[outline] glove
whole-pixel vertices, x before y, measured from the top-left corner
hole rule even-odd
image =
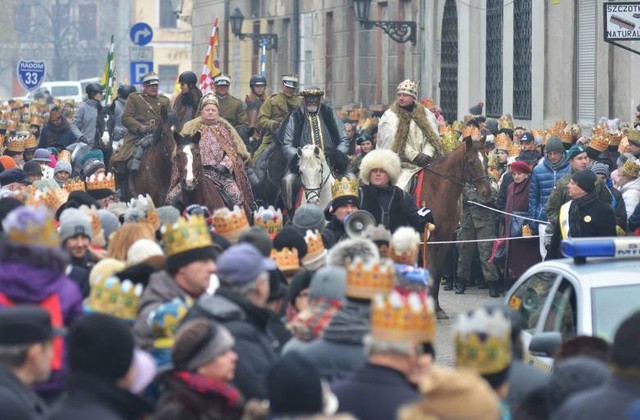
[[[422,218],[426,226],[427,223],[435,224],[434,217],[433,219],[433,214],[430,209],[426,207],[422,207],[417,211],[418,215]]]
[[[215,166],[214,164],[214,169],[219,175],[226,176],[230,175],[230,173],[229,169],[225,166],[221,164],[216,164]]]
[[[143,125],[138,129],[138,133],[142,135],[148,134],[150,132],[150,128],[144,125]]]
[[[412,162],[421,167],[424,167],[431,163],[432,159],[433,158],[431,158],[425,154],[420,152],[414,159]]]

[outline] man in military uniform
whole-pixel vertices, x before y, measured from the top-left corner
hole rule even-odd
[[[262,137],[262,131],[258,126],[258,121],[260,108],[264,103],[268,96],[266,92],[266,88],[267,82],[265,77],[259,74],[256,74],[250,78],[250,85],[251,93],[245,96],[244,104],[250,130],[250,137],[249,141],[250,145],[249,151],[252,152],[260,146]]]
[[[215,94],[218,100],[220,115],[232,125],[246,144],[248,140],[250,133],[247,116],[244,109],[243,102],[239,99],[229,94],[230,78],[226,75],[222,74],[214,78],[214,86]]]
[[[258,126],[264,133],[261,144],[254,154],[254,162],[256,162],[262,153],[272,142],[276,132],[286,117],[301,104],[301,97],[294,94],[298,85],[298,77],[294,74],[289,74],[282,77],[281,91],[270,96],[264,103],[260,109]]]
[[[144,149],[137,146],[138,140],[147,134],[152,133],[161,123],[161,110],[164,106],[168,112],[171,108],[170,99],[163,95],[158,95],[159,79],[155,73],[149,73],[143,77],[143,89],[141,93],[134,92],[129,94],[122,116],[122,123],[128,131],[124,137],[121,145],[115,152],[112,158],[112,166],[117,170],[117,180],[119,187],[126,185],[128,170],[137,173]],[[133,161],[129,164],[132,157],[134,157]]]

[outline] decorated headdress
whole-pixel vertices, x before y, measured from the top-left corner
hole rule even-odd
[[[211,104],[212,104],[219,108],[219,102],[215,94],[210,92],[210,93],[205,94],[201,99],[198,108],[197,113],[199,114],[206,105]]]
[[[324,266],[326,262],[327,251],[324,245],[322,237],[318,230],[313,231],[307,230],[304,238],[307,246],[307,254],[302,258],[302,262],[305,268],[311,271],[316,270]]]
[[[520,145],[514,142],[510,144],[508,150],[508,156],[511,157],[517,157],[519,156],[522,149]]]
[[[25,144],[26,136],[16,135],[14,136],[9,138],[8,142],[7,143],[7,150],[11,152],[21,153],[24,152],[25,148]]]
[[[270,257],[276,264],[279,270],[285,275],[290,274],[296,272],[300,270],[300,263],[298,255],[298,251],[296,248],[292,248],[284,247],[279,251],[275,249],[272,249]]]
[[[166,224],[163,226],[162,233],[163,242],[167,257],[167,265],[169,270],[175,270],[194,261],[206,259],[213,259],[215,256],[215,249],[204,216],[200,215],[192,215],[186,219],[180,217],[175,224]]]
[[[512,116],[510,114],[506,114],[506,115],[501,116],[498,121],[498,129],[501,130],[506,130],[513,131],[514,129],[514,125]]]
[[[140,195],[136,198],[132,198],[128,204],[128,209],[123,215],[125,222],[143,222],[151,224],[157,231],[160,227],[160,221],[154,204],[150,196],[147,194],[144,196]]]
[[[112,173],[100,173],[91,175],[90,177],[86,179],[86,188],[88,191],[93,190],[108,190],[112,192],[116,190],[115,179]],[[137,205],[139,207],[142,205],[137,203],[133,205]],[[140,197],[137,201],[140,202]]]
[[[40,246],[50,248],[58,248],[60,245],[60,239],[52,216],[45,210],[29,206],[22,206],[10,211],[2,222],[2,226],[6,236],[6,240],[15,244],[27,246]]]
[[[459,140],[459,134],[454,130],[452,126],[447,126],[442,129],[440,134],[442,139],[443,145],[443,151],[446,155],[450,153],[457,148],[460,143]]]
[[[501,133],[496,136],[495,143],[495,149],[500,150],[508,151],[511,143],[511,139],[508,135],[504,133]]]
[[[634,159],[628,159],[624,164],[620,170],[620,174],[632,179],[638,178],[640,170],[640,162]]]
[[[303,90],[300,94],[304,97],[320,97],[324,96],[325,92],[321,89],[318,87],[311,87]]]
[[[418,95],[419,86],[419,82],[414,82],[409,79],[406,79],[399,84],[397,88],[397,94],[405,94],[411,96],[415,99],[417,99]]]
[[[594,135],[589,142],[586,149],[592,149],[599,153],[603,152],[608,149],[609,143],[609,139],[607,135]]]
[[[254,225],[263,229],[268,233],[271,239],[275,238],[275,235],[283,229],[283,218],[282,211],[271,206],[267,208],[260,206],[258,210],[254,212]]]
[[[213,215],[213,224],[215,231],[226,238],[230,242],[233,244],[237,242],[240,235],[245,231],[249,229],[249,224],[245,213],[243,209],[236,205],[231,211],[227,207],[216,210]]]
[[[436,330],[436,322],[434,304],[432,299],[416,293],[411,293],[405,296],[393,290],[389,295],[377,294],[371,302],[371,334],[373,338],[380,341],[414,343],[430,343],[434,341]]]
[[[29,133],[25,138],[25,141],[24,145],[26,151],[30,150],[32,151],[38,148],[38,140],[34,135]]]
[[[395,267],[391,261],[377,262],[365,264],[358,256],[353,262],[347,265],[346,295],[351,298],[366,299],[371,300],[376,293],[388,293],[393,287],[395,279]]]
[[[331,206],[332,210],[349,203],[356,205],[359,205],[359,193],[357,179],[353,177],[343,177],[343,178],[334,180],[331,188],[333,201],[332,200]]]

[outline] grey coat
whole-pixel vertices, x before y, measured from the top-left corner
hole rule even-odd
[[[77,108],[70,126],[75,139],[78,140],[82,137],[84,137],[86,144],[93,145],[95,140],[98,112],[98,101],[87,99]]]
[[[124,137],[128,130],[122,123],[122,118],[124,107],[126,102],[127,101],[119,97],[118,97],[114,103],[114,115],[115,123],[114,136],[113,141],[116,142],[121,141]]]

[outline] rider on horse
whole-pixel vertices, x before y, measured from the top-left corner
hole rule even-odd
[[[170,109],[170,100],[166,96],[158,94],[159,84],[159,77],[153,73],[149,73],[143,77],[143,91],[139,93],[130,93],[124,109],[122,119],[123,125],[129,130],[122,143],[112,156],[113,166],[117,172],[117,181],[119,188],[127,184],[129,170],[133,173],[137,172],[144,152],[144,145],[138,145],[139,140],[147,134],[152,133],[161,123],[161,108]]]
[[[244,105],[248,120],[250,131],[250,136],[248,144],[250,151],[257,149],[260,145],[262,137],[262,131],[258,126],[258,117],[261,106],[262,106],[267,98],[266,88],[267,82],[265,77],[259,74],[257,74],[251,77],[250,84],[251,93],[245,96]]]
[[[196,117],[198,105],[203,95],[199,88],[197,87],[198,79],[195,73],[191,71],[186,71],[181,73],[178,79],[180,86],[180,93],[175,99],[173,105],[173,109],[177,115],[178,121],[174,128],[178,133],[186,123]]]
[[[101,100],[104,93],[104,88],[98,83],[89,83],[85,89],[88,98],[80,105],[74,115],[71,125],[71,130],[75,137],[77,143],[84,143],[93,146],[95,142],[97,121],[98,115],[102,109]]]

